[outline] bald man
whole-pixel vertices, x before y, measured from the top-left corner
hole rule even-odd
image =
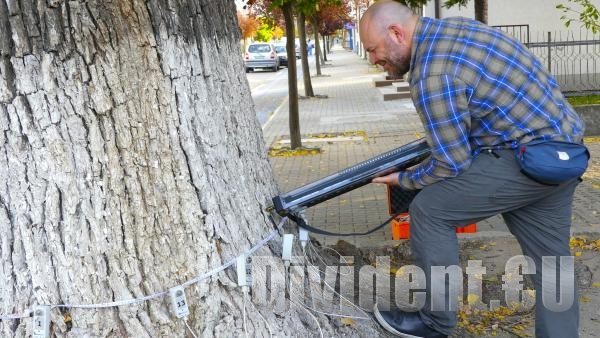
[[[569,248],[572,196],[579,181],[577,177],[555,185],[544,184],[525,176],[516,160],[514,149],[533,140],[554,140],[581,144],[584,126],[579,117],[565,100],[556,81],[536,58],[518,41],[498,30],[465,18],[432,19],[415,16],[408,8],[394,1],[380,0],[367,10],[360,23],[361,39],[372,63],[380,65],[391,75],[401,76],[407,73],[413,102],[426,132],[426,138],[432,152],[431,157],[410,170],[375,179],[372,182],[398,185],[405,190],[422,189],[410,206],[411,224],[411,246],[415,262],[425,273],[427,282],[425,306],[418,312],[389,311],[375,307],[374,312],[379,323],[390,332],[405,337],[446,337],[456,325],[455,302],[450,300],[446,288],[462,282],[459,278],[432,279],[432,267],[447,267],[459,264],[455,228],[501,214],[512,234],[516,236],[525,256],[531,257],[534,284],[536,289],[536,336],[541,337],[577,337],[579,313]],[[554,256],[565,280],[558,288],[554,279],[542,280],[542,256]],[[562,307],[553,306],[547,299],[557,299],[560,287],[572,297],[562,297]],[[559,264],[561,257],[567,257],[564,264]]]

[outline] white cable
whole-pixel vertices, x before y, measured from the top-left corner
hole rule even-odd
[[[217,273],[222,271],[236,263],[236,260],[239,255],[238,255],[226,263],[222,266],[215,269],[209,272],[199,276],[182,284],[182,286],[186,287],[190,285],[194,284],[207,278]],[[275,230],[274,230],[266,237],[244,254],[245,257],[250,256],[260,248],[270,241],[279,234],[279,230],[280,230],[287,219],[285,216],[280,222]]]
[[[184,322],[189,331],[194,338],[198,338],[191,328],[187,322],[187,318],[184,318]]]
[[[346,260],[345,256],[343,256],[335,249],[331,247],[322,247],[326,250],[329,250],[334,252],[335,253],[340,257],[342,258],[344,264],[345,263],[347,265],[349,264],[348,260]],[[311,244],[315,249],[315,246]]]
[[[247,287],[245,286],[242,287],[243,293],[243,326],[246,338],[248,338],[247,324],[246,321],[246,303]]]
[[[291,296],[290,301],[295,304],[299,307],[305,310],[315,321],[316,322],[320,332],[321,338],[323,338],[324,337],[322,329],[318,320],[316,316],[305,306],[301,304],[299,304],[295,301],[294,301]]]
[[[260,312],[254,305],[252,301],[250,301],[250,303],[253,308],[258,314],[264,322],[269,332],[271,338],[272,336],[273,338],[273,334],[270,326],[268,322]]]
[[[235,264],[236,259],[232,259],[223,265],[212,270],[186,282],[182,284],[183,287],[187,287],[210,277],[217,274],[218,273],[223,271],[229,267]]]
[[[86,309],[93,308],[104,308],[115,307],[133,304],[146,301],[165,296],[169,291],[162,291],[156,293],[139,298],[136,298],[104,303],[94,304],[67,304],[49,305],[53,308],[82,308]]]
[[[92,304],[54,304],[48,305],[52,308],[82,308],[86,309],[95,308],[104,308],[115,307],[133,304],[146,301],[165,296],[169,291],[162,291],[156,293],[138,298],[129,299],[111,302]],[[186,282],[180,285],[186,287],[201,281],[218,273],[235,264],[237,256],[223,265]],[[244,253],[245,257],[252,255],[255,252],[278,235],[279,231],[287,220],[287,217],[283,217],[280,221],[275,230],[274,230],[248,251]],[[16,314],[0,315],[0,320],[11,320],[31,317],[31,310],[28,310],[28,314]]]
[[[321,314],[328,316],[344,318],[348,318],[364,320],[369,320],[372,318],[361,317],[348,315],[342,314],[330,313],[321,311],[307,305],[299,304],[304,307],[308,310]]]
[[[364,313],[367,317],[352,316],[350,315],[331,313],[321,311],[314,308],[301,303],[299,303],[290,298],[290,300],[298,306],[304,307],[306,311],[310,313],[316,321],[316,318],[310,311],[328,316],[344,318],[348,318],[362,320],[368,320],[373,321],[373,319],[363,310],[359,307],[354,304],[340,294],[328,284],[324,281],[325,286],[326,284],[335,293],[341,298],[347,301],[359,310]],[[318,271],[323,272],[322,269]],[[289,295],[293,298],[292,294]]]
[[[344,300],[358,310],[363,313],[366,317],[361,317],[346,315],[341,314],[337,314],[334,316],[342,317],[346,317],[350,318],[359,319],[369,320],[373,321],[372,317],[360,307],[355,304],[351,301],[335,290],[335,288],[330,285],[324,280],[323,281],[323,282],[327,287],[333,291],[333,293],[339,296],[340,300]],[[318,269],[319,273],[323,273],[324,275],[324,271]],[[319,311],[313,308],[311,309],[318,312],[320,312]],[[321,312],[321,313],[326,314],[326,313]]]
[[[330,269],[331,270],[322,257],[318,251],[317,253],[316,247],[311,243],[309,243],[309,250],[312,250],[313,252],[325,267],[326,269]],[[348,265],[348,262],[339,252],[332,248],[328,248],[336,253],[341,257],[342,257],[345,264]],[[340,276],[347,276],[352,275],[349,273],[341,274],[343,273],[336,271],[333,272],[339,273]]]
[[[346,315],[334,314],[330,314],[319,311],[313,308],[311,308],[313,311],[328,315],[340,317],[344,317],[356,319],[362,319],[369,320],[373,321],[372,317],[361,308],[349,300],[340,293],[336,291],[334,287],[330,286],[324,279],[323,283],[337,295],[339,296],[340,300],[344,300],[363,313],[367,317],[359,317]],[[313,263],[308,256],[304,252],[305,261],[305,265],[307,261],[308,262]],[[321,273],[325,274],[325,271],[318,269],[317,270]],[[313,251],[318,255],[315,249],[313,247]],[[324,264],[323,260],[322,261]]]
[[[365,314],[366,317],[355,316],[347,314],[340,314],[324,312],[311,307],[305,305],[306,308],[318,313],[331,316],[345,318],[349,318],[374,321],[373,320],[363,309],[362,309],[336,291],[328,284],[324,281],[322,282],[328,287],[343,300],[344,300],[350,304],[364,314]]]
[[[26,318],[31,317],[32,311],[30,310],[26,310],[26,312],[22,314],[14,314],[4,315],[0,316],[0,320],[12,320]]]

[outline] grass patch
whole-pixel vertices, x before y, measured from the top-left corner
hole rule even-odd
[[[572,105],[574,106],[583,105],[596,104],[600,104],[600,95],[587,95],[583,96],[575,96],[567,97],[567,101]]]
[[[322,149],[318,148],[301,147],[293,150],[289,147],[281,147],[277,148],[270,148],[268,151],[268,156],[275,157],[288,157],[299,156],[316,155],[322,153]]]
[[[310,134],[304,135],[308,138],[325,138],[346,137],[350,137],[355,136],[362,137],[367,140],[367,134],[365,131],[361,130],[355,130],[357,131],[352,131],[332,132],[328,133],[328,132],[314,134]]]

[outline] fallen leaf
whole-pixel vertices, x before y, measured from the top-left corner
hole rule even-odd
[[[486,281],[491,282],[495,282],[499,281],[498,277],[497,275],[493,275],[487,276],[487,275],[483,277],[483,280]]]
[[[479,300],[479,296],[475,294],[470,294],[467,296],[467,300],[469,304],[473,304]]]
[[[345,317],[340,319],[341,323],[348,326],[356,326],[356,323],[354,319],[351,318],[347,318]]]

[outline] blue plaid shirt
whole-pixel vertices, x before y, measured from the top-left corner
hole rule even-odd
[[[446,178],[455,177],[468,168],[482,147],[501,148],[514,148],[533,139],[552,139],[578,142],[582,139],[584,124],[564,98],[556,81],[535,57],[518,41],[499,30],[466,18],[451,18],[440,20],[428,18],[420,18],[412,38],[411,63],[409,77],[412,99],[426,132],[427,141],[432,150],[432,156],[419,165],[400,174],[399,179],[401,187],[408,189],[417,189]]]

